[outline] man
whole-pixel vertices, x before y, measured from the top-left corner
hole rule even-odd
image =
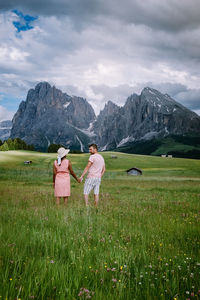
[[[93,188],[94,190],[94,198],[95,206],[99,205],[98,204],[99,198],[99,189],[101,181],[101,177],[102,177],[105,171],[105,165],[104,158],[98,153],[98,149],[96,144],[93,144],[89,145],[89,151],[91,155],[90,155],[87,166],[85,168],[80,178],[81,182],[88,171],[88,175],[84,185],[84,193],[85,203],[87,207],[88,205],[88,198],[90,193]]]

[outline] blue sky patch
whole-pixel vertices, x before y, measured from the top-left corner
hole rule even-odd
[[[24,97],[16,97],[12,95],[5,93],[0,92],[0,99],[1,97],[0,105],[1,105],[7,109],[7,110],[16,112],[23,98]]]
[[[35,27],[31,25],[32,22],[38,19],[38,17],[31,16],[29,15],[25,15],[21,12],[17,10],[13,10],[13,11],[19,18],[19,20],[17,21],[13,21],[13,24],[17,30],[17,32],[24,31],[26,31],[34,28]]]

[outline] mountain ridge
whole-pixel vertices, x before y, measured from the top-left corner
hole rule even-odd
[[[98,144],[100,150],[113,150],[125,145],[142,140],[150,140],[153,138],[162,138],[171,134],[180,135],[200,133],[200,117],[176,101],[167,94],[163,94],[156,90],[148,87],[144,88],[139,96],[135,92],[127,98],[124,106],[120,106],[109,100],[105,105],[103,110],[96,116],[92,107],[84,98],[74,96],[70,96],[46,82],[40,82],[35,88],[28,91],[26,101],[22,101],[17,112],[13,118],[13,124],[11,132],[11,138],[18,137],[24,139],[26,143],[33,144],[36,149],[46,151],[49,144],[54,143],[63,144],[63,146],[83,151],[88,151],[88,143],[94,142]]]

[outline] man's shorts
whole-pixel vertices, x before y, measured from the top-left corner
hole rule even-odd
[[[101,178],[88,178],[85,180],[84,189],[84,194],[88,194],[87,195],[92,191],[90,190],[94,189],[94,194],[97,195],[99,194],[99,189],[101,181]]]

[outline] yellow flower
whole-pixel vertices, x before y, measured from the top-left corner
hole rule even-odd
[[[120,266],[120,270],[124,269],[123,268],[123,266]]]
[[[93,267],[89,266],[90,269]]]
[[[121,282],[121,280],[118,280],[118,282]]]
[[[12,281],[12,278],[10,278],[10,281]]]

